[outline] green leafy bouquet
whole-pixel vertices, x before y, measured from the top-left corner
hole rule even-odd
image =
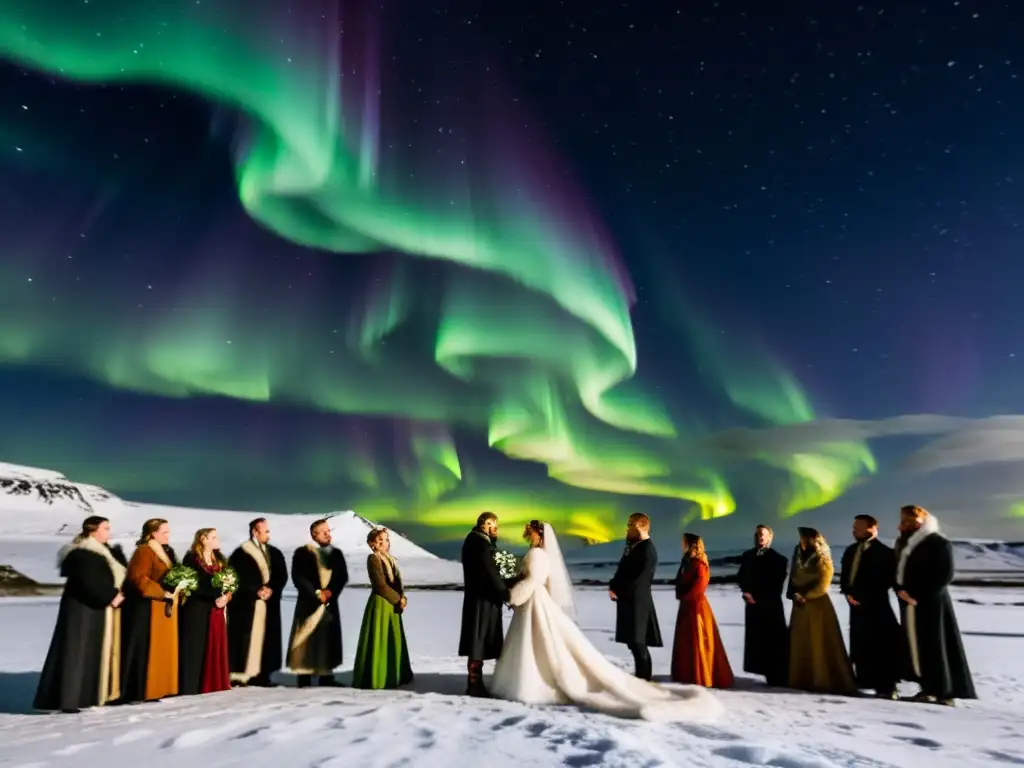
[[[237,591],[239,585],[237,573],[234,568],[226,564],[212,576],[211,582],[214,588],[218,589],[223,594],[232,594]]]
[[[181,594],[184,598],[190,595],[198,588],[198,576],[196,570],[190,567],[179,564],[172,567],[164,577],[162,584],[168,591]]]
[[[501,579],[508,580],[515,578],[518,573],[518,558],[513,554],[507,551],[497,550],[494,554],[494,561],[498,568]]]

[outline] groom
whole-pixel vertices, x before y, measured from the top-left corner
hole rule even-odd
[[[609,596],[616,604],[616,642],[626,644],[634,657],[636,677],[650,681],[652,677],[652,662],[648,647],[662,647],[663,643],[652,594],[652,584],[658,562],[657,553],[650,537],[650,521],[648,516],[642,513],[631,514],[627,523],[626,547],[615,574],[609,584]]]
[[[497,516],[491,512],[484,512],[478,517],[476,525],[465,539],[461,553],[464,581],[464,598],[462,612],[459,656],[468,657],[468,678],[467,695],[486,698],[489,694],[483,684],[483,661],[499,658],[503,648],[503,605],[509,601],[510,594],[494,559],[499,528]]]

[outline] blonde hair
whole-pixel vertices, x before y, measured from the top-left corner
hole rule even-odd
[[[811,539],[812,546],[818,557],[822,561],[832,562],[832,556],[830,547],[827,541],[821,533],[819,533]]]
[[[686,554],[690,559],[702,562],[706,565],[709,565],[703,541],[699,535],[691,533],[683,533],[683,540],[686,545]]]
[[[209,534],[218,530],[212,527],[198,529],[195,533],[192,543],[189,550],[194,553],[197,559],[202,563],[203,547],[204,541],[208,538]],[[219,550],[214,550],[213,553],[214,560],[217,562],[224,562],[225,558]]]
[[[153,537],[153,536],[160,527],[168,523],[167,519],[157,518],[152,518],[145,521],[142,527],[141,535],[137,543],[138,546],[146,545]]]

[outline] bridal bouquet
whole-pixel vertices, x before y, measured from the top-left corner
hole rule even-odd
[[[224,565],[221,570],[214,574],[211,580],[212,586],[223,594],[232,594],[238,590],[238,577],[234,568],[229,565]]]
[[[494,557],[495,564],[497,565],[501,578],[505,580],[513,579],[518,574],[518,560],[516,556],[509,552],[500,550],[495,552]]]
[[[179,593],[184,597],[186,597],[194,592],[198,587],[198,575],[194,568],[179,564],[172,567],[165,576],[162,583],[165,588],[170,592]]]

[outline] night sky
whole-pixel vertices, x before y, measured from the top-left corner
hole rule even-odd
[[[571,535],[599,540],[618,536],[629,511],[648,511],[661,531],[698,530],[713,551],[745,539],[758,521],[789,531],[798,521],[844,537],[852,513],[874,513],[892,533],[900,504],[924,504],[957,536],[1008,537],[1024,529],[1024,323],[1021,302],[1024,199],[1024,59],[1017,60],[1024,16],[1007,3],[653,2],[379,2],[216,0],[166,2],[19,0],[0,7],[0,460],[49,468],[143,502],[274,512],[358,511],[429,543],[456,538],[484,508],[513,523],[541,516]]]

